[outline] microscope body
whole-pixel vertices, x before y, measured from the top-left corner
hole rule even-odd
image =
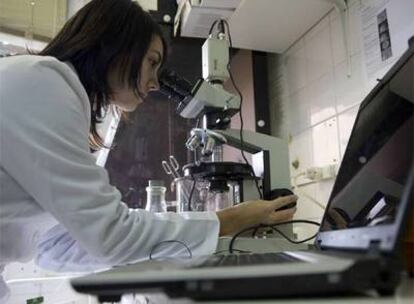
[[[247,130],[242,130],[243,141],[243,145],[240,138],[240,130],[232,129],[227,129],[225,130],[216,130],[216,132],[222,135],[226,138],[227,142],[226,144],[233,147],[244,151],[252,155],[252,160],[251,164],[256,177],[260,178],[262,183],[263,199],[272,199],[272,190],[279,189],[291,189],[289,166],[289,156],[287,140]]]
[[[190,119],[201,119],[201,127],[192,129],[191,134],[186,143],[187,148],[196,155],[193,163],[184,166],[184,175],[189,179],[197,180],[201,183],[210,185],[208,191],[217,193],[217,197],[225,197],[221,194],[231,188],[235,193],[229,196],[234,200],[231,204],[236,204],[242,201],[261,198],[272,199],[273,189],[290,189],[288,146],[286,141],[275,137],[245,130],[242,131],[242,141],[240,137],[240,130],[230,129],[231,117],[240,111],[241,96],[230,93],[223,88],[223,83],[231,76],[229,70],[229,44],[223,29],[216,35],[210,35],[202,47],[202,57],[203,77],[193,86],[172,74],[161,78],[161,92],[165,92],[178,103],[177,111],[182,117]],[[223,145],[228,145],[252,154],[252,165],[224,161],[222,155]],[[236,183],[239,187],[229,187]],[[225,186],[226,182],[229,186]]]

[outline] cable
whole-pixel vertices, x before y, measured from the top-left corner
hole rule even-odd
[[[229,249],[227,250],[231,253],[233,253],[233,245],[237,237],[243,233],[253,229],[256,229],[258,227],[264,227],[261,225],[256,225],[244,229],[235,234],[232,238],[229,244]]]
[[[314,235],[306,239],[300,241],[296,241],[291,239],[287,236],[279,229],[275,227],[271,226],[270,228],[275,231],[279,233],[282,236],[288,241],[291,243],[296,244],[300,244],[306,242],[315,238],[317,234]]]
[[[241,253],[252,253],[251,251],[243,250],[234,248],[231,250]],[[213,254],[216,255],[226,252],[229,252],[228,248],[227,250],[222,250],[214,252]]]
[[[211,26],[209,31],[209,35],[211,35],[214,28],[217,23],[217,21],[218,23],[220,19],[218,19],[214,21]]]
[[[192,189],[191,187],[190,195],[188,199],[188,211],[192,211],[191,203],[194,190],[195,190],[196,181],[193,175],[191,175],[191,176],[193,180]],[[197,152],[198,151],[194,150],[194,164],[196,164],[197,160]],[[199,117],[196,122],[196,128],[198,128],[201,121]]]
[[[192,211],[192,207],[191,204],[194,191],[195,190],[196,180],[192,174],[191,176],[193,180],[192,189],[191,187],[190,195],[188,201],[188,211]]]
[[[316,234],[306,239],[300,241],[296,241],[291,239],[288,237],[278,229],[274,226],[279,226],[294,223],[303,223],[310,224],[318,226],[320,226],[320,223],[314,221],[306,220],[290,220],[292,221],[288,221],[275,224],[271,225],[267,225],[261,224],[249,227],[242,230],[235,234],[232,238],[229,244],[229,249],[227,250],[231,253],[233,253],[233,247],[234,243],[237,238],[238,237],[245,232],[252,230],[256,230],[256,231],[260,228],[270,228],[278,233],[285,238],[290,242],[296,244],[298,244],[306,242],[316,237],[318,235]]]
[[[234,88],[238,94],[240,99],[239,111],[240,125],[240,136],[241,154],[246,164],[249,166],[251,175],[254,179],[255,183],[260,199],[263,199],[263,194],[259,186],[258,181],[255,175],[254,171],[252,167],[248,161],[246,156],[244,152],[244,144],[243,133],[244,123],[242,115],[242,108],[243,98],[242,94],[240,90],[236,84],[231,70],[230,61],[227,65],[227,70],[228,70],[231,82]],[[230,46],[230,50],[233,47],[232,42],[229,24],[226,20],[220,18],[220,22],[226,26]]]
[[[176,240],[166,240],[158,243],[152,247],[149,256],[149,260],[153,260],[152,254],[153,254],[155,248],[156,248],[162,244],[165,243],[178,243],[184,246],[187,250],[189,254],[189,258],[192,258],[192,253],[190,249],[184,242]]]

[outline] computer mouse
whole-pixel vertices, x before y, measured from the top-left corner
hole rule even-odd
[[[283,188],[281,189],[274,189],[270,192],[269,199],[273,200],[279,197],[287,196],[295,194],[291,191],[291,190]],[[275,211],[279,211],[288,209],[296,207],[296,202],[293,202],[286,205],[276,209]]]
[[[296,202],[291,202],[293,203],[290,203],[280,208],[278,208],[274,211],[279,211],[288,209],[296,207],[297,203],[296,205]]]

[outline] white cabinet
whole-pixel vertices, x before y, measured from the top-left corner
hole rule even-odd
[[[203,38],[207,37],[208,32],[212,23],[218,18],[222,18],[227,19],[229,23],[234,47],[248,49],[279,53],[282,53],[330,11],[338,0],[242,0],[238,1],[230,0],[222,0],[223,3],[229,1],[232,3],[236,3],[236,7],[209,7],[208,2],[214,5],[214,1],[208,0],[202,0],[199,5],[192,5],[187,0],[179,13],[181,18],[181,36],[186,37],[198,37]]]

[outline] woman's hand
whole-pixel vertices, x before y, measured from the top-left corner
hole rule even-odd
[[[297,201],[297,196],[293,195],[281,197],[271,201],[260,200],[246,202],[216,212],[220,222],[220,236],[227,235],[232,235],[248,227],[261,224],[274,224],[280,222],[291,220],[296,211],[296,207],[293,208],[277,211],[276,210],[289,204]]]

